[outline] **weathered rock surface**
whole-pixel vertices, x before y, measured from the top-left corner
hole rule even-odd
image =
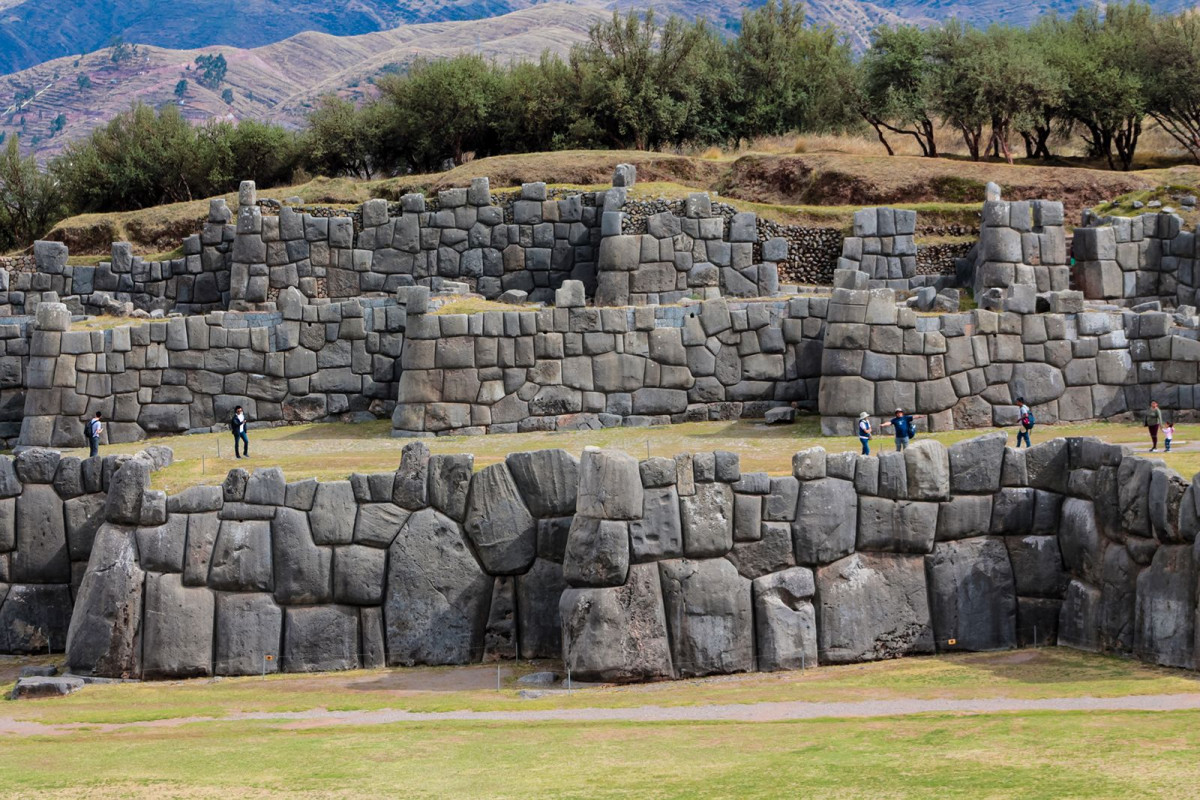
[[[496,464],[479,471],[471,481],[463,527],[471,541],[486,571],[495,575],[517,574],[526,571],[536,556],[537,542],[535,521],[524,501],[506,464]]]
[[[817,664],[817,642],[816,613],[811,599],[816,590],[812,571],[800,566],[756,578],[752,583],[757,649],[757,670],[768,671],[803,668]]]
[[[934,652],[934,644],[922,556],[856,553],[816,570],[817,592],[818,646],[821,663],[849,663],[895,657],[903,655]]]
[[[679,677],[694,677],[752,670],[754,665],[753,614],[750,581],[738,574],[733,565],[724,559],[683,559],[659,562],[664,606],[674,667]]]
[[[935,641],[940,650],[985,650],[1008,649],[1016,646],[1016,624],[1017,608],[1015,587],[1007,549],[1002,539],[991,537],[981,537],[957,541],[938,543],[926,560]]]
[[[145,573],[138,564],[135,536],[132,529],[105,524],[98,532],[86,573],[77,594],[66,642],[67,665],[74,672],[109,677],[138,677],[142,668],[142,606]]]
[[[215,603],[212,591],[202,587],[185,587],[179,574],[149,573],[146,578],[142,677],[146,679],[199,677],[210,675],[213,649]]]

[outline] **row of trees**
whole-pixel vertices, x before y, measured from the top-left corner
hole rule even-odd
[[[998,25],[979,30],[953,21],[934,28],[882,27],[873,32],[870,49],[858,58],[835,30],[805,26],[802,7],[787,0],[773,0],[744,15],[738,36],[725,40],[708,24],[634,13],[601,22],[564,58],[545,53],[539,61],[500,65],[474,55],[414,63],[377,78],[375,98],[360,106],[332,95],[320,100],[300,133],[250,121],[191,126],[171,104],[159,111],[135,106],[49,162],[44,180],[29,180],[32,160],[22,160],[13,140],[0,167],[0,223],[23,242],[40,233],[45,214],[22,212],[21,207],[77,212],[130,209],[227,192],[247,177],[267,187],[289,180],[296,171],[364,177],[430,171],[467,157],[579,147],[649,149],[733,143],[764,135],[872,128],[890,154],[897,139],[911,137],[926,156],[938,156],[937,135],[946,128],[958,133],[972,157],[999,156],[1011,161],[1020,146],[1028,158],[1050,158],[1053,143],[1072,133],[1083,138],[1093,158],[1129,169],[1146,119],[1154,119],[1200,162],[1200,17],[1194,14],[1156,15],[1142,2],[1108,5],[1103,16],[1089,8],[1069,18],[1047,16],[1028,29]],[[8,203],[5,193],[52,189],[51,203]],[[224,73],[224,59],[203,57],[200,79],[216,82]],[[25,221],[4,218],[25,213]]]

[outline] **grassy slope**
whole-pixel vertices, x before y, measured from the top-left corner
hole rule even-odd
[[[628,151],[563,151],[481,159],[435,175],[413,175],[368,182],[320,178],[299,186],[279,187],[262,193],[274,197],[300,196],[307,203],[352,206],[372,197],[398,198],[402,193],[466,185],[473,176],[487,175],[496,189],[519,186],[523,182],[542,180],[558,186],[597,188],[607,187],[614,165],[627,161],[638,165],[639,181],[635,197],[678,197],[690,191],[713,191],[727,201],[780,222],[848,228],[854,209],[880,203],[917,209],[920,223],[976,225],[985,182],[999,181],[1007,197],[1064,199],[1070,223],[1078,218],[1079,211],[1115,197],[1167,185],[1194,187],[1200,183],[1200,167],[1181,166],[1124,173],[1078,167],[1019,165],[899,156],[891,157],[828,152],[796,155],[752,155],[711,158]],[[104,253],[113,239],[130,240],[144,253],[172,250],[181,237],[198,230],[208,208],[207,199],[132,212],[80,215],[60,222],[48,237],[68,242],[74,254]]]
[[[445,675],[455,670],[435,669],[147,684],[93,686],[70,698],[7,705],[0,714],[51,723],[82,722],[81,728],[38,735],[6,736],[0,749],[0,774],[5,792],[18,795],[111,797],[149,794],[179,796],[393,796],[401,784],[405,796],[574,797],[823,796],[856,797],[1067,797],[1194,796],[1199,773],[1194,734],[1200,712],[1118,713],[928,714],[914,717],[769,723],[420,722],[356,727],[307,722],[236,720],[105,730],[88,725],[186,715],[217,717],[230,711],[379,708],[409,709],[587,707],[890,697],[1027,697],[1144,694],[1195,690],[1196,676],[1102,656],[1048,648],[1036,651],[913,659],[772,675],[753,675],[621,688],[590,688],[539,700],[519,700],[511,686],[501,691],[418,691],[389,688],[389,678],[422,673]]]
[[[511,452],[561,447],[578,455],[586,445],[614,447],[640,457],[702,451],[725,450],[740,453],[742,470],[790,474],[792,455],[798,450],[820,445],[830,452],[858,451],[856,437],[821,437],[816,418],[805,418],[795,426],[768,426],[754,421],[693,423],[645,428],[615,428],[598,431],[566,431],[467,437],[437,437],[424,440],[435,453],[474,453],[476,469],[498,462]],[[314,477],[326,480],[344,479],[348,474],[393,471],[399,462],[401,449],[411,440],[392,437],[389,420],[358,424],[329,423],[251,430],[253,457],[250,461],[235,461],[230,455],[229,434],[222,433],[156,438],[152,443],[169,445],[175,452],[175,464],[153,475],[154,487],[174,492],[192,484],[218,484],[233,466],[252,468],[280,466],[290,481]],[[1139,425],[1103,422],[1074,425],[1039,425],[1033,437],[1036,442],[1059,436],[1096,436],[1107,441],[1133,444],[1141,450],[1149,446],[1144,428]],[[1200,470],[1200,425],[1182,424],[1176,427],[1176,449],[1161,456],[1168,465],[1188,477]],[[979,435],[987,431],[965,430],[921,436],[948,444]],[[104,452],[135,452],[146,443],[132,443],[102,448]],[[875,439],[875,452],[892,447],[886,434]]]

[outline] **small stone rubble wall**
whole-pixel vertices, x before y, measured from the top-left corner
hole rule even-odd
[[[750,212],[726,214],[733,209],[714,207],[708,194],[692,194],[683,203],[645,218],[645,233],[627,233],[623,209],[627,203],[624,190],[615,188],[607,193],[603,207],[595,289],[596,305],[611,306],[668,304],[688,298],[775,296],[779,290],[778,263],[786,260],[788,245],[785,238],[773,238],[759,244],[758,216]]]
[[[1158,212],[1131,217],[1085,218],[1087,225],[1075,228],[1073,246],[1079,287],[1087,298],[1111,301],[1131,305],[1159,301],[1181,306],[1196,306],[1200,279],[1196,272],[1195,233],[1183,230],[1183,220],[1174,213]]]
[[[410,300],[393,428],[396,435],[501,432],[600,427],[762,416],[772,406],[795,404],[812,407],[816,399],[827,298],[794,298],[729,304],[723,298],[685,307],[583,308],[582,291],[569,300],[570,286],[559,291],[558,307],[526,312],[489,312],[471,315],[425,313]]]
[[[1016,397],[1025,396],[1040,423],[1110,418],[1129,412],[1140,413],[1155,399],[1165,409],[1189,414],[1200,407],[1200,395],[1195,392],[1197,364],[1200,360],[1200,323],[1196,318],[1156,311],[1138,313],[1113,310],[1084,311],[1081,304],[1069,305],[1070,292],[1051,296],[1063,305],[1054,313],[995,312],[984,310],[928,317],[917,316],[911,309],[897,308],[892,290],[835,289],[830,302],[823,353],[819,404],[826,433],[850,435],[860,411],[886,420],[896,407],[929,416],[928,425],[935,431],[1016,423]],[[1026,299],[1032,312],[1032,291]]]
[[[404,307],[389,298],[308,305],[294,288],[281,297],[280,311],[265,313],[214,312],[99,330],[70,330],[70,315],[62,304],[42,304],[29,340],[30,355],[24,368],[23,420],[19,440],[21,445],[66,447],[85,446],[83,422],[99,410],[105,419],[106,443],[137,441],[148,436],[224,427],[239,404],[254,424],[313,421],[357,413],[386,416],[394,406],[405,319]],[[6,357],[0,364],[16,369],[16,356]]]
[[[930,440],[876,458],[811,449],[796,454],[788,476],[741,472],[737,454],[718,452],[645,459],[588,447],[579,460],[559,449],[519,454],[474,473],[470,456],[431,456],[419,442],[405,448],[398,471],[332,482],[286,481],[277,469],[231,472],[222,487],[195,487],[161,501],[145,492],[146,466],[133,461],[114,476],[71,618],[66,657],[71,671],[108,677],[172,678],[427,664],[462,664],[508,658],[562,658],[577,680],[632,681],[858,662],[909,655],[1052,644],[1131,655],[1151,663],[1195,669],[1197,487],[1160,464],[1091,439],[1057,439],[1024,451],[1007,448],[1004,432],[946,447]]]
[[[0,457],[0,654],[28,654],[64,651],[74,598],[83,579],[97,531],[106,519],[108,492],[123,464],[138,461],[126,474],[142,469],[145,475],[171,462],[171,450],[152,446],[134,456],[114,455],[85,459],[63,457],[55,451],[31,449],[15,457]],[[166,520],[166,494],[146,490],[139,523],[156,525]]]
[[[853,235],[843,241],[842,255],[837,268],[862,271],[872,280],[895,280],[911,278],[917,274],[917,249],[914,239],[916,228],[916,211],[880,207],[863,209],[854,213]]]

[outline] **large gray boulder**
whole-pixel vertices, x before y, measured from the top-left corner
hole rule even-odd
[[[932,551],[938,521],[938,503],[898,501],[875,497],[860,497],[858,512],[858,531],[856,549],[860,551],[865,550],[923,554]]]
[[[950,494],[950,468],[948,452],[939,441],[926,439],[909,445],[904,452],[908,499],[917,500],[938,500],[947,499]]]
[[[990,493],[999,489],[1007,436],[1006,432],[996,432],[953,444],[948,448],[951,477],[951,491],[955,493]]]
[[[857,497],[853,482],[844,479],[827,478],[800,483],[796,516],[792,526],[795,559],[798,564],[813,566],[832,562],[853,552],[857,534]]]
[[[566,582],[571,586],[619,586],[625,582],[629,570],[630,556],[628,523],[615,520],[599,520],[577,515],[572,522],[564,554],[563,571]]]
[[[1100,650],[1099,627],[1101,608],[1101,594],[1100,590],[1079,580],[1072,580],[1068,586],[1061,608],[1058,625],[1058,644],[1093,652]]]
[[[464,517],[468,492],[473,473],[473,456],[469,454],[458,454],[454,455],[435,455],[430,458],[428,497],[430,505],[451,519],[461,521]]]
[[[756,541],[736,543],[731,551],[726,557],[744,577],[752,579],[793,567],[795,563],[791,530],[787,523],[775,522],[762,523],[762,537]]]
[[[248,521],[222,520],[214,548],[209,575],[209,586],[217,590],[250,592],[259,591],[273,591],[273,581],[271,538],[271,527],[269,521]]]
[[[388,548],[409,517],[410,512],[390,502],[377,502],[375,503],[364,503],[357,507],[357,515],[354,526],[353,541],[356,543]]]
[[[428,446],[421,441],[408,443],[402,450],[401,461],[394,478],[392,497],[392,502],[408,510],[418,510],[428,504],[429,463],[431,458]]]
[[[86,572],[77,593],[66,643],[66,663],[73,672],[113,678],[135,678],[141,674],[143,589],[145,573],[138,564],[135,537],[132,529],[106,524],[98,531]]]
[[[331,571],[332,553],[330,548],[316,546],[309,528],[308,516],[305,512],[289,508],[280,508],[270,523],[274,572],[274,593],[276,601],[282,605],[317,604],[330,602],[331,596]]]
[[[817,635],[815,610],[811,599],[816,590],[812,571],[801,566],[756,578],[752,583],[757,649],[757,670],[770,671],[802,668],[817,664]]]
[[[203,587],[184,587],[181,574],[167,574],[149,573],[146,578],[142,678],[147,679],[200,677],[212,674],[215,601],[211,591]]]
[[[680,498],[684,553],[691,558],[721,557],[730,551],[733,545],[734,496],[730,487],[723,483],[708,482],[695,484],[695,493]]]
[[[724,559],[659,561],[663,599],[673,663],[678,677],[689,677],[747,671],[754,669],[753,612],[750,581],[740,575],[730,562]]]
[[[316,490],[312,509],[308,512],[313,541],[319,545],[349,544],[353,539],[356,516],[358,510],[351,483],[347,481],[319,482]]]
[[[359,667],[359,614],[356,608],[339,605],[327,605],[314,607],[286,609],[281,670],[285,672],[310,672],[355,669]]]
[[[16,550],[12,559],[12,579],[16,582],[43,583],[68,583],[70,579],[70,563],[62,502],[49,484],[26,484],[22,493],[16,500]]]
[[[1068,498],[1064,503],[1062,509],[1062,519],[1059,530],[1059,542],[1064,564],[1071,573],[1094,585],[1100,584],[1102,550],[1104,541],[1097,527],[1092,502],[1077,498]]]
[[[188,514],[175,514],[170,516],[167,522],[158,526],[137,528],[136,535],[140,565],[146,570],[152,572],[182,572],[184,559],[188,525]]]
[[[389,666],[462,664],[480,661],[483,639],[493,581],[477,563],[457,523],[433,509],[425,509],[411,514],[389,549],[388,581],[384,607],[385,628]]]
[[[109,483],[106,505],[106,520],[115,523],[129,525],[139,525],[141,520],[142,495],[149,485],[150,475],[150,464],[146,461],[138,458],[134,458],[126,461],[112,476]]]
[[[678,492],[674,485],[644,489],[642,518],[629,522],[632,558],[635,563],[683,556],[683,533]]]
[[[979,537],[965,540],[938,543],[926,560],[935,639],[940,650],[996,650],[1016,647],[1016,593],[1008,553],[1003,540],[993,537]]]
[[[1102,650],[1126,653],[1131,652],[1134,644],[1135,620],[1135,597],[1139,567],[1126,548],[1113,544],[1104,548],[1101,566],[1101,587],[1100,643]]]
[[[471,482],[463,526],[486,571],[495,575],[517,574],[526,571],[536,556],[537,544],[536,525],[507,466],[502,463],[486,467],[475,475]]]
[[[218,675],[253,675],[278,672],[280,668],[283,622],[283,612],[268,593],[217,593],[213,672]]]
[[[386,572],[387,550],[363,545],[349,545],[334,549],[333,570],[333,598],[335,602],[356,605],[378,605],[383,601]]]
[[[919,556],[856,553],[816,570],[819,656],[822,663],[850,663],[934,652],[934,642],[927,595],[923,558]]]
[[[1150,566],[1137,577],[1134,652],[1138,658],[1162,665],[1195,669],[1194,648],[1195,613],[1197,588],[1193,548],[1190,544],[1159,547]]]
[[[567,451],[558,449],[510,454],[505,461],[530,512],[537,518],[566,516],[575,513],[577,491],[579,482],[579,461]]]
[[[1058,537],[1051,535],[1005,536],[1017,595],[1025,597],[1061,598],[1068,582],[1068,576],[1064,569]]]
[[[563,574],[563,566],[548,559],[538,558],[526,573],[516,577],[516,592],[518,620],[519,657],[523,659],[562,658],[562,628],[559,613],[559,598],[567,587]]]
[[[637,460],[630,455],[617,451],[589,447],[584,450],[579,467],[579,483],[576,514],[597,519],[632,520],[641,517],[643,501],[643,490]]]
[[[937,521],[936,536],[937,541],[946,541],[968,537],[988,534],[991,525],[993,497],[985,495],[956,495],[946,502],[940,504]]]
[[[0,584],[0,652],[7,654],[43,654],[49,652],[61,652],[65,647],[72,614],[72,600],[70,586],[63,584]]]
[[[207,584],[213,550],[220,527],[220,521],[216,513],[187,514],[188,523],[186,544],[184,554],[183,581],[186,586],[202,586]]]
[[[560,617],[562,621],[562,660],[574,680],[614,682],[629,682],[674,677],[658,570],[654,563],[631,566],[628,580],[623,586],[608,588],[569,588],[562,593],[559,603]]]

